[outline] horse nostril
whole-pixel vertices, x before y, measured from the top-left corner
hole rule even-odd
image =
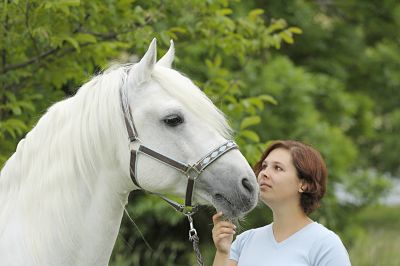
[[[247,178],[243,178],[242,180],[242,184],[245,189],[250,193],[254,192],[253,191],[253,188],[250,182]]]

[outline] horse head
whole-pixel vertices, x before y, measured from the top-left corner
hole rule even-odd
[[[184,164],[191,165],[222,145],[230,139],[230,129],[223,114],[219,111],[207,96],[189,79],[177,71],[170,68],[174,57],[174,46],[172,40],[169,51],[157,62],[156,57],[156,43],[154,39],[148,50],[141,60],[130,69],[123,90],[123,103],[128,105],[132,113],[133,122],[141,144],[151,148],[157,152]],[[226,215],[230,217],[237,217],[251,210],[256,204],[258,192],[258,188],[253,171],[240,151],[236,149],[225,153],[199,175],[196,180],[193,198],[196,203],[203,204],[211,204]],[[174,194],[185,198],[187,177],[173,167],[156,159],[139,152],[136,159],[136,176],[137,184],[144,189],[153,192]]]

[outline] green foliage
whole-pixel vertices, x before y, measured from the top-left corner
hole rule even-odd
[[[344,99],[342,106],[346,105],[353,109],[352,121],[347,119],[348,128],[345,132],[353,141],[363,155],[359,162],[368,168],[372,166],[382,172],[388,172],[395,177],[400,175],[398,161],[394,154],[398,147],[398,131],[396,131],[399,121],[397,115],[391,116],[399,110],[400,93],[398,93],[399,85],[400,48],[398,44],[398,31],[400,20],[400,4],[396,0],[380,1],[373,0],[369,1],[335,1],[330,4],[312,1],[297,0],[289,4],[281,1],[265,2],[254,5],[254,8],[265,8],[268,15],[284,17],[290,24],[296,25],[302,29],[304,33],[294,46],[286,46],[285,53],[298,65],[303,66],[312,72],[327,74],[331,80],[342,83],[345,92],[355,98],[358,106],[352,106],[354,101],[350,99]],[[341,117],[333,113],[336,118]]]
[[[0,47],[1,60],[0,71],[0,144],[1,150],[0,165],[8,158],[15,149],[16,143],[34,124],[47,107],[52,103],[74,93],[78,86],[98,69],[105,65],[120,54],[121,49],[129,47],[128,43],[123,41],[132,30],[146,26],[146,21],[138,22],[138,16],[142,20],[143,14],[139,11],[130,12],[132,1],[120,1],[116,3],[99,1],[4,1],[0,5],[1,21],[0,34],[1,38]],[[97,16],[98,12],[103,12],[104,16]]]

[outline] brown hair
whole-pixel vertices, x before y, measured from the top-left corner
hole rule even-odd
[[[278,148],[282,148],[288,150],[292,156],[293,164],[296,169],[298,178],[307,184],[306,189],[302,194],[301,192],[300,203],[301,207],[306,214],[309,214],[319,207],[320,201],[326,192],[327,174],[327,169],[324,161],[319,152],[310,146],[297,141],[287,140],[278,140],[269,145],[262,155],[259,161],[255,164],[254,169],[257,179],[261,169],[262,163],[269,154],[272,151]]]

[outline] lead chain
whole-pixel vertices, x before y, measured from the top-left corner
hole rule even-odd
[[[186,214],[187,218],[188,217],[190,227],[189,232],[189,240],[192,242],[194,251],[196,256],[197,262],[199,266],[204,266],[204,263],[200,252],[199,245],[199,237],[198,237],[196,229],[194,228],[192,214],[193,216],[193,213]]]

